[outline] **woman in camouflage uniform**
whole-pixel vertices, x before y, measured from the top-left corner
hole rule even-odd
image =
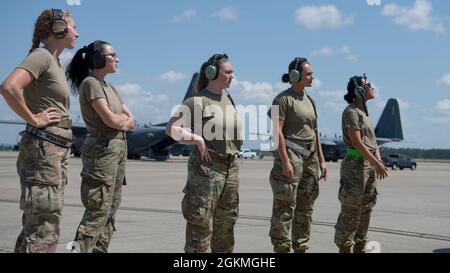
[[[81,187],[81,200],[86,209],[77,231],[75,240],[80,246],[80,252],[107,252],[108,247],[115,229],[115,216],[121,200],[122,188],[125,177],[125,166],[127,155],[127,145],[125,132],[133,128],[135,124],[133,116],[118,92],[112,84],[105,81],[106,76],[117,71],[119,61],[114,48],[105,41],[96,41],[77,51],[70,64],[67,71],[68,77],[71,81],[75,95],[79,95],[80,107],[83,119],[90,134],[85,141],[81,149],[83,168],[81,174],[82,178]]]
[[[59,237],[59,227],[63,203],[63,193],[67,180],[67,171],[72,138],[71,123],[69,115],[70,93],[64,73],[64,69],[58,58],[65,48],[74,48],[78,35],[74,20],[69,12],[56,9],[47,9],[42,12],[35,24],[32,47],[29,54],[15,70],[5,79],[0,88],[1,93],[10,107],[23,119],[27,122],[26,134],[21,139],[17,165],[17,170],[20,177],[21,189],[20,208],[24,211],[22,218],[23,229],[18,237],[14,252],[55,252]],[[44,47],[39,47],[42,42]]]
[[[341,210],[335,228],[335,242],[341,253],[347,253],[351,252],[351,248],[354,242],[353,252],[364,252],[371,213],[377,199],[376,178],[383,179],[387,177],[387,170],[381,160],[379,149],[377,144],[373,127],[367,111],[366,102],[374,98],[374,89],[365,76],[354,76],[349,80],[347,88],[347,93],[344,98],[349,104],[342,113],[342,123],[343,139],[347,149],[347,153],[341,164],[340,175],[340,179],[339,200],[341,204]]]
[[[188,162],[188,180],[184,190],[185,195],[182,202],[182,212],[187,222],[185,252],[207,252],[211,244],[211,252],[232,252],[234,247],[234,226],[238,217],[238,204],[239,200],[238,189],[239,184],[238,165],[235,159],[242,144],[240,133],[241,126],[231,97],[225,89],[229,87],[233,78],[233,68],[226,54],[215,54],[201,66],[199,78],[197,82],[197,92],[194,97],[188,98],[167,124],[166,133],[178,141],[195,145]],[[190,127],[193,133],[189,132],[184,127]]]
[[[273,101],[271,109],[268,114],[274,123],[274,138],[278,145],[274,160],[274,164],[270,174],[270,182],[273,193],[273,210],[271,219],[270,236],[274,252],[290,252],[291,247],[296,253],[303,253],[309,248],[308,244],[310,237],[311,223],[314,203],[319,193],[319,167],[325,181],[327,177],[327,168],[322,151],[318,133],[316,108],[313,100],[305,91],[305,87],[311,87],[314,78],[312,67],[305,58],[295,58],[288,66],[289,73],[283,75],[282,81],[286,83],[291,82],[291,87],[277,95]],[[288,236],[292,225],[292,236]]]

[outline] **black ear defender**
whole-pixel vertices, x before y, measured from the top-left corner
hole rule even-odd
[[[94,42],[93,47],[94,52],[93,53],[92,60],[92,64],[94,69],[101,69],[105,67],[106,63],[106,59],[104,54],[103,53],[102,41],[98,40]]]
[[[365,85],[359,85],[357,80],[358,78],[358,76],[355,76],[350,79],[353,80],[354,86],[355,86],[354,91],[356,97],[360,99],[364,99],[365,95]],[[367,80],[367,77],[365,73],[363,75],[363,79],[366,80]]]
[[[68,32],[68,28],[67,23],[64,19],[63,11],[59,9],[52,9],[52,16],[50,24],[51,30],[53,34],[56,38],[64,38]]]
[[[305,58],[296,57],[294,60],[295,62],[294,68],[289,72],[289,79],[292,84],[299,82],[301,79],[301,65],[306,62],[307,62],[307,59]]]
[[[214,80],[218,78],[219,72],[220,67],[219,66],[218,60],[219,60],[223,58],[229,59],[228,58],[227,54],[214,54],[207,62],[208,64],[205,69],[205,75],[208,80]]]

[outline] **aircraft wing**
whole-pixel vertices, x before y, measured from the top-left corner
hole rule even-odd
[[[0,123],[3,124],[11,124],[22,125],[26,125],[26,122],[21,120],[0,120]]]

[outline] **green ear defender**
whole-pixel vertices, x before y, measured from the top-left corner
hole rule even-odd
[[[205,75],[208,80],[213,80],[217,78],[218,76],[218,71],[219,69],[217,64],[209,64],[205,69]]]
[[[209,80],[214,80],[218,78],[219,72],[220,67],[219,66],[218,60],[224,58],[228,59],[228,56],[225,54],[214,54],[207,62],[209,63],[208,64],[204,70],[206,78]]]
[[[295,63],[294,67],[289,73],[289,79],[292,84],[299,82],[301,79],[301,65],[305,62],[307,62],[307,59],[305,58],[296,57],[294,61],[295,61]]]

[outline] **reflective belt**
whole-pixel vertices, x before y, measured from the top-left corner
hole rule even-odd
[[[305,158],[309,158],[314,152],[313,150],[309,150],[301,146],[294,142],[289,140],[290,139],[285,139],[286,148],[287,146],[296,152],[300,155]]]
[[[357,150],[350,148],[348,148],[347,151],[347,155],[349,156],[356,157],[361,159],[365,159],[364,158]]]
[[[67,148],[71,147],[74,141],[71,139],[66,138],[44,130],[44,129],[37,128],[27,124],[26,127],[26,132],[33,136],[35,136],[39,138],[52,143],[61,147]]]

